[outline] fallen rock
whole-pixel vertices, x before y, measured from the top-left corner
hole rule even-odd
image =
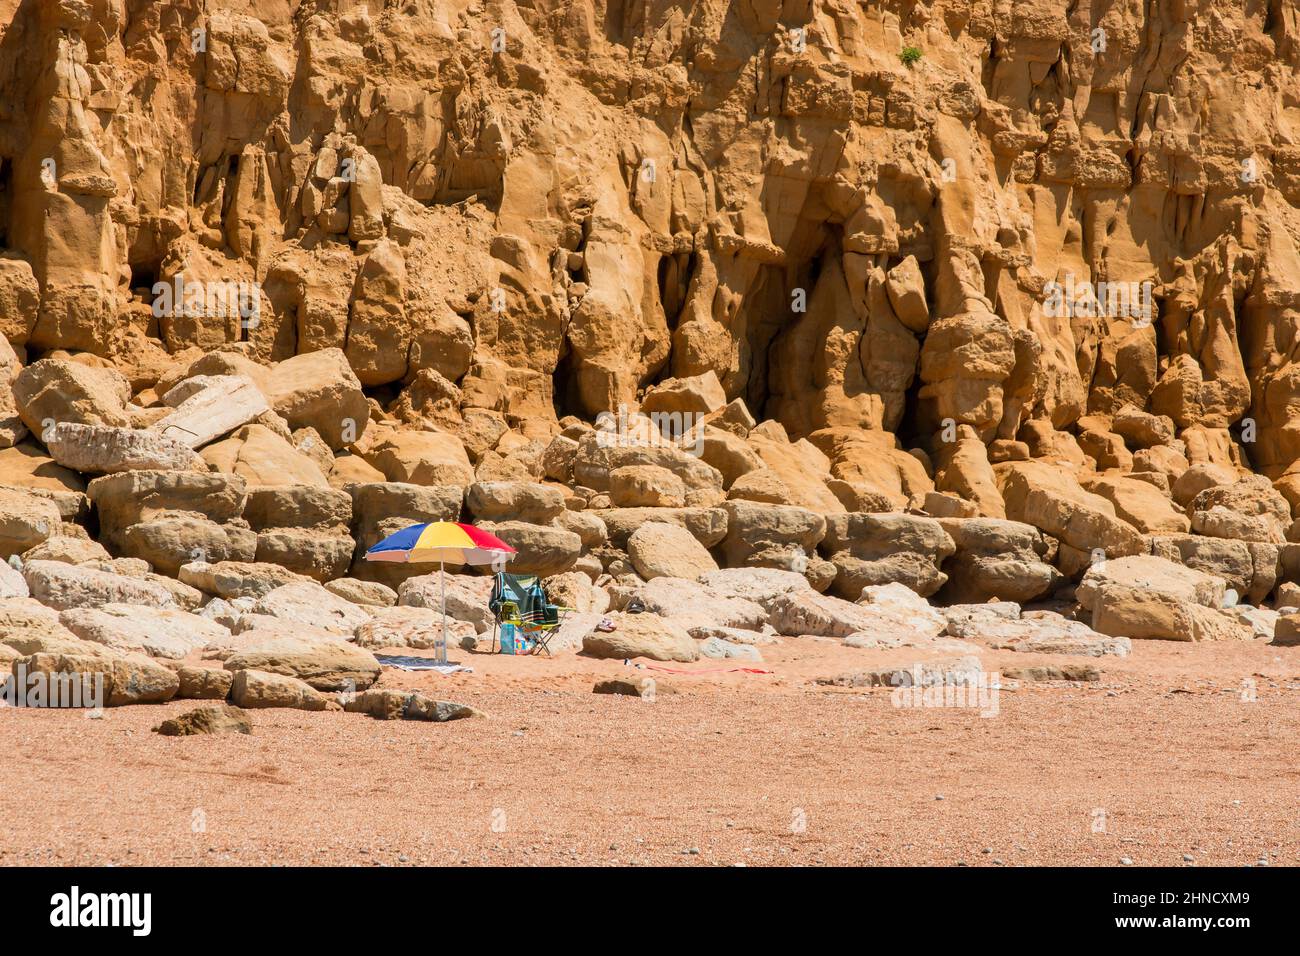
[[[163,395],[163,401],[173,409],[149,427],[168,441],[178,442],[191,449],[200,448],[247,424],[254,422],[269,411],[267,400],[253,380],[243,375],[198,375],[182,381]]]
[[[252,734],[253,730],[250,718],[238,707],[222,704],[223,705],[201,707],[164,721],[153,728],[154,732],[167,736],[178,736],[233,733]]]
[[[854,638],[849,646],[868,647],[886,647],[928,643],[943,632],[948,624],[942,615],[928,608],[919,613],[915,607],[902,607],[885,603],[862,605],[810,591],[793,591],[775,598],[769,606],[770,623],[779,633],[789,636],[809,635],[848,638]]]
[[[11,673],[18,679],[44,673],[47,683],[52,674],[70,676],[81,681],[84,696],[93,687],[102,688],[102,701],[105,706],[166,702],[175,695],[179,687],[179,680],[175,672],[142,655],[108,651],[96,656],[42,652],[19,658],[11,662]]]
[[[649,580],[659,577],[668,577],[692,579],[709,572],[718,570],[718,566],[705,548],[687,530],[674,525],[651,522],[644,525],[628,538],[628,553],[635,568],[642,578]]]
[[[228,635],[228,628],[183,610],[108,603],[96,608],[73,608],[62,611],[58,618],[64,627],[81,639],[121,650],[141,651],[152,657],[181,659],[191,652]]]
[[[1064,582],[1063,575],[1051,564],[1057,554],[1055,541],[1030,524],[1007,520],[978,518],[974,519],[944,519],[939,522],[955,544],[955,553],[944,562],[944,570],[948,580],[939,593],[939,599],[951,603],[978,603],[995,600],[1025,603],[1042,597]]]
[[[549,524],[566,510],[564,491],[558,486],[518,481],[493,481],[472,483],[466,493],[466,506],[475,518],[488,521],[516,520],[541,525]]]
[[[62,515],[54,503],[44,498],[18,491],[0,489],[0,559],[23,553],[41,544],[58,532],[62,524]]]
[[[1226,587],[1224,580],[1148,554],[1099,562],[1086,573],[1077,590],[1077,597],[1082,608],[1090,612],[1093,630],[1114,636],[1190,641],[1233,639],[1251,639],[1250,628],[1238,619],[1219,610],[1224,603]]]
[[[699,582],[706,590],[719,597],[726,598],[738,598],[753,602],[769,611],[776,599],[786,594],[813,590],[804,575],[794,571],[772,568],[726,568],[705,573],[698,578]]]
[[[634,677],[632,678],[611,678],[596,681],[591,692],[595,694],[633,696],[652,701],[659,693],[675,693],[676,691],[655,678],[647,677]]]
[[[398,593],[398,605],[441,610],[445,596],[446,614],[453,619],[471,624],[477,633],[490,629],[493,623],[493,616],[487,605],[493,586],[493,577],[445,573],[445,586],[442,574],[435,572],[410,578],[401,584]]]
[[[309,579],[276,565],[257,564],[250,562],[220,561],[215,563],[193,562],[182,565],[179,569],[179,577],[182,582],[206,593],[225,599],[244,598],[260,598],[285,585],[297,583],[310,583]]]
[[[339,578],[324,583],[324,587],[333,594],[351,603],[365,607],[391,607],[398,602],[398,593],[384,584],[357,580],[352,578]]]
[[[83,473],[103,474],[134,470],[150,470],[207,471],[206,463],[186,444],[148,430],[66,422],[60,422],[47,429],[44,438],[51,455],[59,464]]]
[[[736,644],[725,640],[719,637],[710,637],[700,641],[699,646],[700,656],[704,658],[723,660],[728,659],[755,662],[762,662],[762,656],[758,648],[750,644]]]
[[[330,709],[331,701],[310,685],[300,679],[277,672],[265,672],[248,668],[241,668],[234,671],[230,692],[230,700],[239,707],[249,709],[286,708],[314,711]]]
[[[889,667],[855,672],[831,678],[818,678],[817,684],[846,687],[935,687],[977,684],[985,674],[978,658],[968,655],[959,658],[917,662],[905,667]]]
[[[767,619],[767,612],[761,605],[743,598],[722,596],[709,590],[697,582],[677,577],[657,577],[637,589],[635,595],[648,611],[671,621],[684,628],[695,637],[700,637],[696,630],[720,627],[758,631]]]
[[[582,551],[581,538],[576,534],[558,527],[537,525],[519,521],[508,521],[499,523],[483,522],[478,527],[495,535],[519,552],[509,560],[509,572],[519,574],[536,574],[544,577],[564,572],[573,567]]]
[[[1037,665],[1004,667],[1001,672],[1003,677],[1030,682],[1062,681],[1094,682],[1100,680],[1100,672],[1094,665],[1080,664],[1063,664],[1059,665]]]
[[[255,630],[244,645],[224,661],[226,670],[235,671],[250,669],[299,678],[321,691],[356,690],[367,688],[377,680],[381,671],[380,665],[372,653],[347,641],[321,634],[294,636],[273,633],[264,637]]]
[[[326,348],[300,354],[278,363],[265,379],[265,396],[276,413],[283,417],[292,429],[311,427],[336,451],[361,439],[369,421],[369,408],[365,394],[343,351],[338,348]]]
[[[693,662],[699,658],[699,650],[696,642],[685,629],[670,621],[648,612],[637,614],[617,614],[610,615],[616,626],[616,631],[608,632],[593,630],[584,635],[582,651],[589,656],[608,659],[628,659],[642,657],[660,661]]]
[[[445,624],[446,647],[457,647],[467,637],[472,639],[478,632],[474,625],[453,618],[449,615],[445,620],[438,611],[422,607],[398,606],[389,608],[376,608],[370,619],[355,629],[353,639],[358,646],[367,648],[404,647],[423,649],[435,647],[442,638]]]
[[[259,598],[253,609],[254,614],[270,615],[284,622],[344,635],[350,636],[371,618],[371,614],[360,607],[337,596],[315,582],[297,582],[280,586]]]
[[[1300,613],[1292,613],[1279,616],[1276,622],[1272,642],[1275,646],[1300,646]]]
[[[648,521],[678,525],[684,528],[706,549],[714,547],[725,537],[727,526],[727,514],[724,510],[715,508],[675,509],[640,508],[636,509],[606,509],[595,512],[606,526],[609,547],[625,551],[631,535]]]
[[[52,561],[31,561],[24,566],[23,575],[34,598],[48,607],[58,610],[86,607],[98,607],[109,604],[140,605],[161,608],[176,607],[177,603],[171,590],[151,580]]]
[[[1027,653],[1061,654],[1091,656],[1127,656],[1131,650],[1131,643],[1128,637],[1106,635],[1093,630],[1081,622],[1070,620],[1054,612],[1034,612],[1031,616],[973,624],[961,629],[965,637],[982,640],[997,648]]]
[[[176,697],[186,699],[204,699],[223,700],[229,696],[234,676],[231,672],[222,669],[196,666],[180,666],[177,670],[179,685]]]
[[[377,719],[389,720],[398,719],[440,722],[487,716],[475,708],[452,702],[436,700],[420,693],[393,689],[372,689],[360,694],[345,704],[345,710],[369,715]]]
[[[900,514],[846,513],[829,516],[821,550],[839,571],[830,587],[835,594],[855,600],[865,587],[899,582],[926,598],[939,590],[947,580],[947,575],[939,569],[944,560],[955,552],[955,543],[937,519]]]

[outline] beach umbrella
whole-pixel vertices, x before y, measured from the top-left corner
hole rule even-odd
[[[437,663],[446,664],[446,617],[445,564],[494,565],[501,568],[517,551],[495,536],[471,525],[452,522],[434,522],[412,525],[385,538],[365,553],[365,560],[407,563],[438,561],[440,568],[442,631],[437,650]]]

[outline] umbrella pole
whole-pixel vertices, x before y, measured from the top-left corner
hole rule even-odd
[[[446,647],[447,638],[446,615],[445,574],[444,562],[440,559],[441,608],[442,613],[441,626],[441,638],[438,651],[438,664],[447,664]]]

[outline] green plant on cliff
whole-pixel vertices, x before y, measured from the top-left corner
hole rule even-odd
[[[919,47],[911,46],[906,46],[900,52],[899,57],[902,63],[910,68],[913,64],[917,62],[922,58],[923,54]]]

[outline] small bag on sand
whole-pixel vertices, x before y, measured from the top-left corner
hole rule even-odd
[[[532,653],[534,641],[513,623],[503,623],[500,628],[500,653],[514,655],[526,655]]]

